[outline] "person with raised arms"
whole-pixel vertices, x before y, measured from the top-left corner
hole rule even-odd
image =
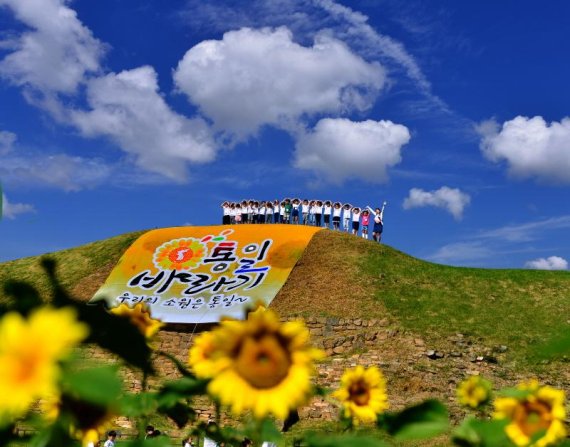
[[[381,238],[383,231],[383,217],[384,209],[387,203],[388,202],[384,201],[381,209],[377,208],[373,211],[374,215],[373,238],[376,242],[381,242]],[[368,209],[372,211],[371,207],[367,207]]]
[[[346,203],[343,207],[343,230],[348,233],[349,231],[349,226],[351,218],[351,213],[352,205],[348,203]]]
[[[302,216],[302,221],[303,225],[307,225],[308,223],[309,209],[309,201],[306,199],[305,198],[302,202],[301,208]]]
[[[333,206],[333,216],[332,220],[333,224],[333,229],[339,231],[340,231],[340,223],[342,210],[342,206],[340,202],[335,202]]]
[[[299,209],[301,204],[300,199],[297,198],[292,200],[292,223],[295,224],[299,224]]]
[[[331,201],[325,201],[324,203],[323,214],[324,222],[323,226],[326,228],[330,228],[330,219],[332,211],[332,205]]]
[[[280,223],[281,221],[281,214],[282,216],[281,209],[281,205],[279,201],[280,200],[274,200],[273,203],[273,223]]]
[[[358,235],[359,228],[360,224],[360,217],[361,211],[359,207],[353,207],[351,211],[352,213],[352,234],[354,235]]]
[[[315,203],[314,210],[315,226],[320,227],[321,227],[322,216],[323,206],[323,202],[319,200],[318,199]]]

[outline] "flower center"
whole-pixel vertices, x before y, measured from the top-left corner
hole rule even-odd
[[[526,436],[531,437],[539,431],[546,430],[550,427],[552,418],[550,406],[544,402],[540,401],[536,401],[534,402],[526,402],[516,408],[513,419]]]
[[[350,385],[349,390],[350,400],[359,406],[366,406],[370,399],[370,391],[368,386],[361,380],[360,380]]]
[[[248,336],[244,341],[237,355],[235,366],[237,373],[255,388],[263,389],[276,387],[288,375],[291,362],[288,351],[276,337],[272,335],[264,335],[257,339]]]
[[[13,379],[24,387],[31,381],[36,380],[36,374],[38,374],[38,369],[42,360],[40,354],[34,351],[29,351],[22,354],[15,363],[13,371]]]

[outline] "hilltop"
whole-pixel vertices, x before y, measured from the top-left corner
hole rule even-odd
[[[378,319],[388,318],[395,327],[415,334],[436,347],[457,333],[472,337],[487,346],[508,346],[510,360],[526,363],[532,346],[570,326],[570,272],[519,270],[498,270],[450,267],[419,260],[386,245],[381,245],[342,233],[323,231],[316,234],[272,305],[282,316],[324,317]],[[124,251],[143,232],[134,232],[49,254],[58,264],[58,273],[63,283],[79,300],[88,300],[104,281]],[[43,298],[49,300],[49,291],[37,257],[30,257],[0,264],[0,286],[10,279],[30,281],[39,289]]]

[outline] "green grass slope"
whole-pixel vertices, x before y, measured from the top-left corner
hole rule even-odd
[[[456,333],[463,333],[487,346],[506,345],[513,364],[526,365],[533,347],[570,328],[570,272],[459,268],[434,264],[411,257],[388,246],[376,244],[350,235],[329,231],[323,231],[316,234],[285,285],[271,306],[283,315],[321,316],[344,318],[388,318],[393,325],[421,337],[434,346],[439,346]],[[82,300],[88,300],[103,282],[123,252],[141,233],[127,234],[51,254],[58,264],[58,273],[64,285]],[[49,292],[37,256],[0,264],[0,290],[8,279],[31,281],[49,301]],[[9,299],[0,291],[0,301]]]

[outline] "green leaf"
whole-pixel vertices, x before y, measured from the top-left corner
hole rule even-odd
[[[478,421],[471,417],[464,420],[453,432],[452,439],[456,445],[467,447],[472,446],[477,446],[481,443],[481,439],[477,431],[475,425]]]
[[[482,421],[474,418],[468,418],[455,430],[452,436],[452,440],[456,445],[466,447],[483,447],[506,446],[512,445],[506,434],[505,429],[508,422],[503,420]]]
[[[523,390],[515,388],[505,388],[496,393],[498,394],[497,395],[501,397],[509,397],[517,399],[524,399],[530,395],[532,394],[532,392],[528,390]]]
[[[274,442],[281,440],[282,437],[280,432],[277,428],[272,420],[267,418],[262,421],[260,429],[260,434],[261,438],[265,441]]]
[[[174,394],[180,397],[192,397],[196,395],[204,394],[209,380],[201,380],[189,377],[183,377],[183,378],[165,383],[159,393],[162,394]]]
[[[306,439],[307,447],[387,447],[386,443],[379,439],[368,436],[350,435],[328,436],[323,436],[319,434],[311,434]]]
[[[122,391],[122,382],[118,374],[118,369],[113,366],[107,366],[103,367],[77,370],[69,370],[65,371],[63,379],[63,388],[66,393],[91,403],[101,405],[105,405],[116,402]]]
[[[398,413],[394,414],[385,414],[381,419],[381,424],[384,424],[389,434],[400,440],[423,439],[434,437],[444,432],[448,429],[449,422],[447,409],[443,404],[436,400],[427,400],[419,404],[409,407]]]

